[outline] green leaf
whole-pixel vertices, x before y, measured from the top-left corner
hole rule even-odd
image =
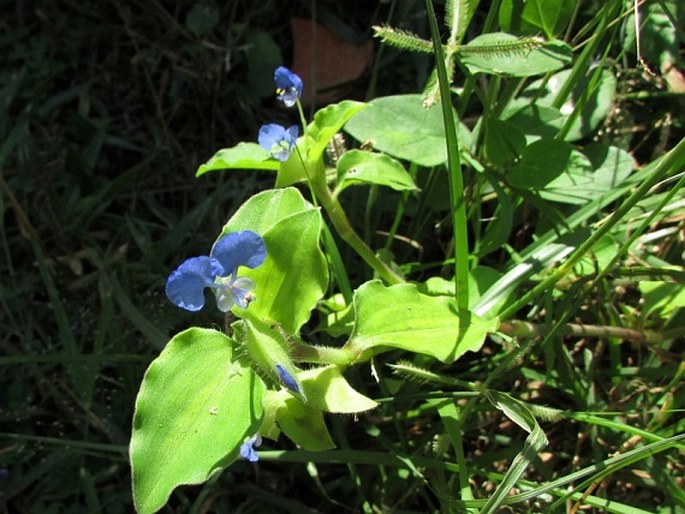
[[[453,362],[467,351],[477,351],[483,344],[486,334],[497,329],[497,320],[487,322],[467,311],[458,312],[455,299],[448,297],[422,295],[414,284],[402,284],[386,287],[376,280],[364,284],[355,292],[354,303],[356,320],[350,340],[345,344],[345,349],[358,360],[363,360],[373,355],[378,349],[390,347],[431,356],[443,362]]]
[[[335,134],[339,132],[348,120],[361,110],[366,108],[369,104],[347,100],[336,104],[332,104],[318,111],[315,115],[313,120],[305,129],[303,136],[297,140],[297,150],[292,153],[289,159],[280,165],[275,187],[283,187],[308,179],[308,174],[323,172],[323,165],[322,156],[328,144]]]
[[[250,198],[225,225],[222,234],[243,230],[253,230],[261,235],[266,244],[267,256],[263,264],[257,268],[241,270],[240,275],[254,279],[256,300],[249,305],[251,315],[278,322],[288,334],[296,334],[300,328],[309,318],[312,310],[323,296],[328,284],[328,270],[325,257],[318,243],[323,223],[320,211],[307,202],[295,188],[264,191]]]
[[[525,260],[519,262],[504,274],[485,291],[481,295],[478,301],[472,308],[475,313],[489,320],[500,311],[500,306],[509,300],[515,289],[529,279],[533,274],[538,273],[554,265],[570,254],[590,236],[590,230],[586,228],[581,228],[557,238],[555,242],[548,243],[532,252],[528,256]]]
[[[522,131],[515,125],[509,122],[500,120],[491,116],[486,116],[485,124],[484,152],[486,159],[496,166],[502,168],[507,168],[517,160],[523,152],[526,146],[526,138]]]
[[[315,209],[302,195],[296,188],[289,188],[275,189],[263,191],[251,197],[238,209],[224,226],[222,230],[222,235],[230,232],[244,230],[251,230],[257,233],[262,234],[288,216],[309,210]]]
[[[520,158],[511,170],[506,174],[506,178],[511,186],[536,190],[542,188],[567,170],[573,148],[569,143],[550,139],[540,139],[527,146]]]
[[[300,399],[293,396],[282,390],[277,392],[269,392],[266,398],[268,403],[267,410],[275,410],[275,421],[282,432],[294,442],[306,450],[315,451],[322,451],[335,448],[335,445],[331,438],[325,423],[322,411],[304,404]]]
[[[269,153],[256,143],[242,142],[234,147],[220,150],[208,161],[200,166],[196,173],[196,178],[210,171],[230,169],[244,169],[279,170],[280,162],[272,158]]]
[[[559,70],[572,62],[572,51],[566,43],[556,40],[535,45],[523,45],[518,37],[504,33],[492,33],[479,36],[470,41],[462,50],[462,63],[467,66],[472,73],[482,73],[520,77],[539,75]]]
[[[499,12],[499,19],[500,27],[505,31],[518,34],[529,34],[534,35],[539,34],[540,28],[544,30],[548,38],[552,38],[562,33],[567,26],[573,14],[575,3],[562,0],[502,0]]]
[[[351,150],[344,153],[337,163],[338,183],[336,189],[337,195],[347,187],[358,184],[373,184],[386,186],[398,191],[416,190],[418,189],[410,175],[398,161],[385,155],[359,150]]]
[[[257,431],[261,422],[263,384],[250,368],[234,358],[231,340],[225,334],[212,330],[191,328],[175,336],[147,370],[137,397],[130,448],[134,499],[137,511],[142,514],[156,512],[166,503],[173,489],[179,485],[201,483],[236,459],[240,445]]]
[[[373,409],[379,404],[355,390],[342,375],[340,369],[336,366],[328,366],[315,368],[299,373],[298,378],[301,382],[303,393],[310,407],[333,413],[355,413]]]
[[[556,108],[543,106],[533,104],[515,108],[517,109],[507,109],[503,114],[502,119],[515,126],[525,134],[526,140],[530,143],[540,138],[546,138],[551,139],[555,137],[563,125],[567,117]]]
[[[663,71],[679,61],[679,36],[682,43],[682,28],[685,21],[685,9],[681,1],[668,0],[670,1],[648,2],[640,6],[640,49],[641,53],[647,61],[658,66]],[[631,14],[625,21],[626,36],[623,42],[624,51],[635,53],[637,45],[635,38],[635,24],[634,13],[631,8]]]
[[[622,184],[630,174],[634,166],[634,161],[628,153],[616,147],[607,147],[597,144],[588,146],[585,150],[587,156],[573,150],[567,170],[540,190],[540,196],[545,199],[567,204],[581,205],[597,199],[608,194],[615,188]],[[592,156],[592,161],[587,157]]]
[[[589,96],[581,109],[580,114],[571,127],[565,138],[568,141],[576,141],[592,134],[606,117],[613,104],[616,88],[616,79],[610,71],[602,70],[598,85],[594,91],[589,92]],[[531,104],[531,102],[540,107],[552,107],[554,100],[570,76],[570,70],[564,70],[555,74],[547,80],[537,80],[525,88],[518,97],[512,102],[507,110],[511,112]],[[589,77],[585,76],[574,85],[569,99],[561,106],[560,111],[566,120],[583,96],[588,94]],[[558,124],[558,120],[553,123]]]
[[[529,0],[525,2],[522,14],[522,19],[534,26],[543,29],[547,37],[551,39],[558,35],[565,25],[572,12],[573,3],[566,0]]]
[[[349,100],[346,100],[337,104],[330,105],[320,110],[316,113],[313,121],[305,128],[305,135],[309,136],[314,142],[307,155],[310,160],[314,162],[321,158],[326,147],[334,135],[341,130],[344,125],[358,112],[368,107],[368,104]]]
[[[434,167],[447,161],[444,126],[440,107],[425,109],[420,94],[383,97],[372,100],[369,108],[355,115],[343,129],[358,141],[371,143],[374,148],[397,158],[413,162],[421,166]],[[471,136],[469,131],[463,124],[459,124],[458,132],[461,147],[468,148],[471,144]]]

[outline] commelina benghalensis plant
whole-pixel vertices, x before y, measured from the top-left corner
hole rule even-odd
[[[331,159],[325,151],[342,128],[370,105],[350,100],[324,107],[307,123],[300,102],[304,85],[299,76],[281,66],[275,72],[277,98],[287,107],[296,107],[303,127],[266,124],[259,130],[258,143],[245,142],[220,151],[198,170],[198,175],[221,169],[261,169],[276,172],[276,188],[258,193],[245,202],[226,223],[208,255],[189,258],[170,274],[165,288],[168,299],[178,307],[194,312],[204,308],[207,289],[214,295],[217,309],[226,316],[225,330],[193,327],[175,335],[147,370],[137,397],[130,448],[135,507],[141,513],[152,513],[162,508],[177,485],[202,483],[238,459],[259,461],[258,446],[285,436],[305,450],[322,451],[336,447],[325,422],[324,413],[356,414],[376,408],[378,403],[350,385],[344,370],[369,363],[376,354],[400,349],[448,363],[481,347],[487,334],[498,329],[498,318],[477,315],[460,305],[439,280],[418,284],[407,282],[394,264],[378,256],[356,232],[339,201],[348,187],[362,185],[387,187],[408,195],[418,190],[411,175],[398,160],[379,152],[360,149],[349,150]],[[341,261],[333,232],[349,245],[373,271],[374,279],[353,288]],[[342,342],[337,346],[324,346],[302,339],[300,330],[323,301],[328,305],[327,320],[318,330]],[[509,400],[490,391],[486,399],[497,406]],[[519,412],[518,420],[526,418],[530,433],[536,425],[533,417]],[[309,201],[293,186],[304,182],[310,197]],[[417,94],[410,101],[421,104]]]

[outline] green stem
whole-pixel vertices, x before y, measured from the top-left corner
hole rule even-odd
[[[294,362],[303,362],[317,364],[328,365],[332,364],[344,367],[349,366],[352,362],[352,356],[345,350],[341,348],[311,345],[300,341],[294,341],[290,338],[289,343],[289,353]]]
[[[584,255],[618,223],[622,220],[627,213],[658,183],[670,172],[685,166],[685,137],[657,163],[651,174],[621,205],[591,236],[572,253],[566,261],[559,266],[544,280],[500,313],[500,318],[505,320],[513,315],[536,297],[547,290],[566,276]]]
[[[378,258],[375,254],[366,244],[357,233],[352,226],[337,198],[332,195],[326,183],[324,174],[316,174],[310,179],[310,184],[321,205],[326,211],[333,225],[341,238],[351,246],[378,275],[389,284],[396,284],[404,282],[404,279],[394,271],[385,263]]]
[[[454,113],[451,101],[451,95],[444,54],[436,19],[431,0],[425,0],[435,57],[444,123],[447,148],[451,203],[453,222],[455,262],[455,295],[459,310],[467,310],[469,301],[468,284],[468,261],[469,255],[468,246],[467,220],[465,207],[463,181]]]

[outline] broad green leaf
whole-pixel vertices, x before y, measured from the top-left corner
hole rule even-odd
[[[606,117],[613,104],[616,88],[616,79],[610,71],[602,70],[600,79],[597,88],[593,91],[588,92],[589,77],[583,77],[574,87],[568,100],[561,106],[560,111],[566,119],[573,111],[576,105],[584,95],[590,94],[564,140],[571,141],[576,141],[592,134]],[[532,103],[540,107],[551,107],[555,98],[570,75],[570,70],[564,70],[555,74],[547,80],[537,80],[525,88],[517,98],[513,100],[506,111],[513,112]],[[554,124],[559,122],[555,119]]]
[[[261,235],[266,244],[267,256],[263,264],[254,270],[241,268],[240,275],[252,278],[256,285],[256,300],[248,306],[253,316],[278,322],[288,334],[296,334],[300,327],[309,319],[311,311],[324,294],[328,283],[328,270],[325,257],[319,245],[322,222],[320,210],[308,203],[295,188],[265,191],[252,197],[235,213],[223,228],[222,234],[243,230],[251,230]]]
[[[540,33],[540,29],[544,30],[548,38],[552,38],[562,33],[566,28],[572,16],[576,3],[563,0],[502,0],[499,12],[499,21],[501,29],[507,32],[525,35],[536,35]]]
[[[210,171],[230,169],[244,169],[279,170],[280,162],[272,158],[269,153],[256,143],[246,142],[242,142],[231,148],[227,148],[220,150],[208,161],[200,166],[195,174],[198,177]]]
[[[267,258],[261,266],[253,270],[248,270],[243,274],[255,280],[257,299],[249,307],[254,315],[273,320],[281,324],[287,333],[296,334],[300,328],[309,318],[312,310],[325,293],[328,283],[328,270],[325,258],[319,246],[319,239],[322,226],[321,212],[313,209],[295,214],[283,220],[262,234],[267,248]]]
[[[570,159],[573,148],[569,143],[552,139],[540,139],[527,146],[519,159],[512,169],[506,174],[506,178],[510,185],[517,187],[537,190],[551,182],[568,169]]]
[[[477,316],[467,311],[459,312],[454,299],[450,297],[429,296],[420,293],[415,284],[402,284],[386,287],[376,280],[364,284],[355,292],[354,303],[356,321],[352,334],[344,348],[358,360],[363,360],[371,356],[381,348],[394,348],[429,355],[444,362],[453,362],[467,351],[477,351],[483,344],[486,334],[497,329],[497,320],[486,322]]]
[[[239,208],[225,225],[222,230],[222,235],[235,231],[246,230],[251,230],[257,233],[262,234],[287,217],[294,214],[315,209],[302,195],[296,188],[290,188],[276,189],[263,191],[251,197],[244,203]]]
[[[270,396],[271,401],[277,402],[276,415],[275,419],[282,432],[294,442],[306,450],[315,451],[322,451],[335,448],[335,445],[331,438],[325,423],[322,411],[304,404],[301,400],[282,390]]]
[[[572,51],[567,44],[556,40],[544,43],[537,47],[513,50],[509,49],[521,40],[518,37],[504,33],[490,33],[476,37],[465,46],[461,60],[469,69],[473,73],[482,73],[520,77],[539,75],[559,70],[572,62]]]
[[[469,288],[470,298],[469,305],[476,305],[486,291],[490,289],[502,276],[502,273],[493,268],[481,265],[472,268],[469,272]]]
[[[455,290],[454,281],[437,276],[428,278],[425,282],[417,283],[417,288],[420,293],[431,296],[441,296],[446,297],[454,294]]]
[[[505,273],[482,294],[478,302],[473,307],[473,311],[478,315],[490,320],[500,311],[500,307],[509,300],[516,287],[520,285],[534,274],[542,271],[560,261],[567,256],[589,237],[590,229],[582,228],[560,237],[555,242],[547,244],[530,253],[528,258],[518,263]]]
[[[276,180],[275,187],[280,188],[288,186],[304,181],[308,180],[308,175],[314,172],[314,166],[318,166],[322,167],[322,163],[312,163],[307,156],[309,150],[315,142],[309,137],[305,135],[297,139],[296,148],[285,162],[280,163]]]
[[[354,312],[352,306],[343,304],[342,306],[335,308],[331,308],[317,329],[325,332],[335,338],[345,335],[349,335],[351,333],[354,321]],[[342,298],[342,294],[338,296]]]
[[[333,413],[355,413],[373,409],[379,404],[355,390],[342,375],[340,369],[336,366],[328,366],[315,368],[299,373],[298,378],[301,382],[303,393],[306,398],[307,405],[314,408]]]
[[[224,334],[214,330],[191,328],[175,336],[147,370],[137,397],[130,448],[134,499],[137,511],[142,514],[157,512],[166,502],[173,489],[179,485],[201,483],[236,459],[240,445],[257,431],[261,422],[263,384],[250,367],[235,358],[233,352],[233,342]]]
[[[514,124],[489,116],[485,118],[485,128],[484,151],[486,159],[497,167],[506,168],[515,162],[523,152],[526,146],[525,134]]]
[[[640,6],[640,49],[641,53],[647,61],[659,67],[664,71],[679,60],[678,56],[679,48],[679,35],[682,43],[682,28],[685,24],[685,8],[680,0],[666,0],[658,2],[646,2]],[[631,8],[631,14],[625,21],[626,35],[623,41],[623,49],[634,54],[637,46],[635,38],[635,26],[634,13]]]
[[[386,186],[398,191],[417,190],[416,186],[410,175],[398,161],[386,155],[359,150],[350,150],[342,155],[337,164],[338,182],[336,190],[338,194],[347,187],[358,184],[373,184]]]
[[[262,235],[267,249],[267,256],[263,264],[255,269],[241,269],[240,275],[252,278],[256,285],[255,294],[257,299],[248,306],[252,315],[277,322],[289,333],[295,334],[310,317],[310,313],[325,292],[328,282],[328,270],[324,256],[319,246],[319,240],[322,224],[321,211],[307,203],[295,189],[266,191],[248,200],[224,227],[222,233],[244,230],[252,230]]]
[[[540,138],[546,138],[551,139],[555,137],[563,125],[567,117],[561,113],[557,108],[542,106],[535,104],[530,104],[522,107],[520,106],[513,109],[507,109],[503,114],[502,119],[515,126],[525,134],[526,140],[529,144]]]
[[[344,130],[361,143],[369,143],[376,149],[396,158],[406,160],[429,168],[446,162],[447,158],[444,127],[441,109],[437,105],[425,110],[420,94],[412,94],[378,98],[371,101],[369,108],[357,114],[345,125]],[[460,122],[457,130],[461,145],[466,148],[472,144],[469,130]]]
[[[560,34],[565,27],[571,16],[573,11],[573,3],[566,0],[527,0],[522,12],[522,19],[534,26],[543,29],[547,38],[551,39]]]
[[[606,235],[597,242],[592,248],[591,252],[581,258],[579,262],[573,267],[574,273],[580,275],[593,275],[600,271],[604,271],[609,264],[613,259],[619,249],[619,245],[613,236]]]
[[[622,184],[630,174],[634,166],[634,162],[631,156],[624,151],[615,147],[605,147],[601,145],[592,145],[585,149],[588,156],[573,150],[567,170],[540,190],[540,196],[547,200],[578,205],[584,204],[608,194],[615,188]],[[591,155],[591,160],[587,158]]]

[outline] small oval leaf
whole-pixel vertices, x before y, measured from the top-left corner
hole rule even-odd
[[[361,184],[375,184],[389,187],[397,191],[418,190],[410,175],[398,161],[386,155],[359,150],[350,150],[342,155],[337,164],[338,182],[336,189],[337,193],[352,185]]]

